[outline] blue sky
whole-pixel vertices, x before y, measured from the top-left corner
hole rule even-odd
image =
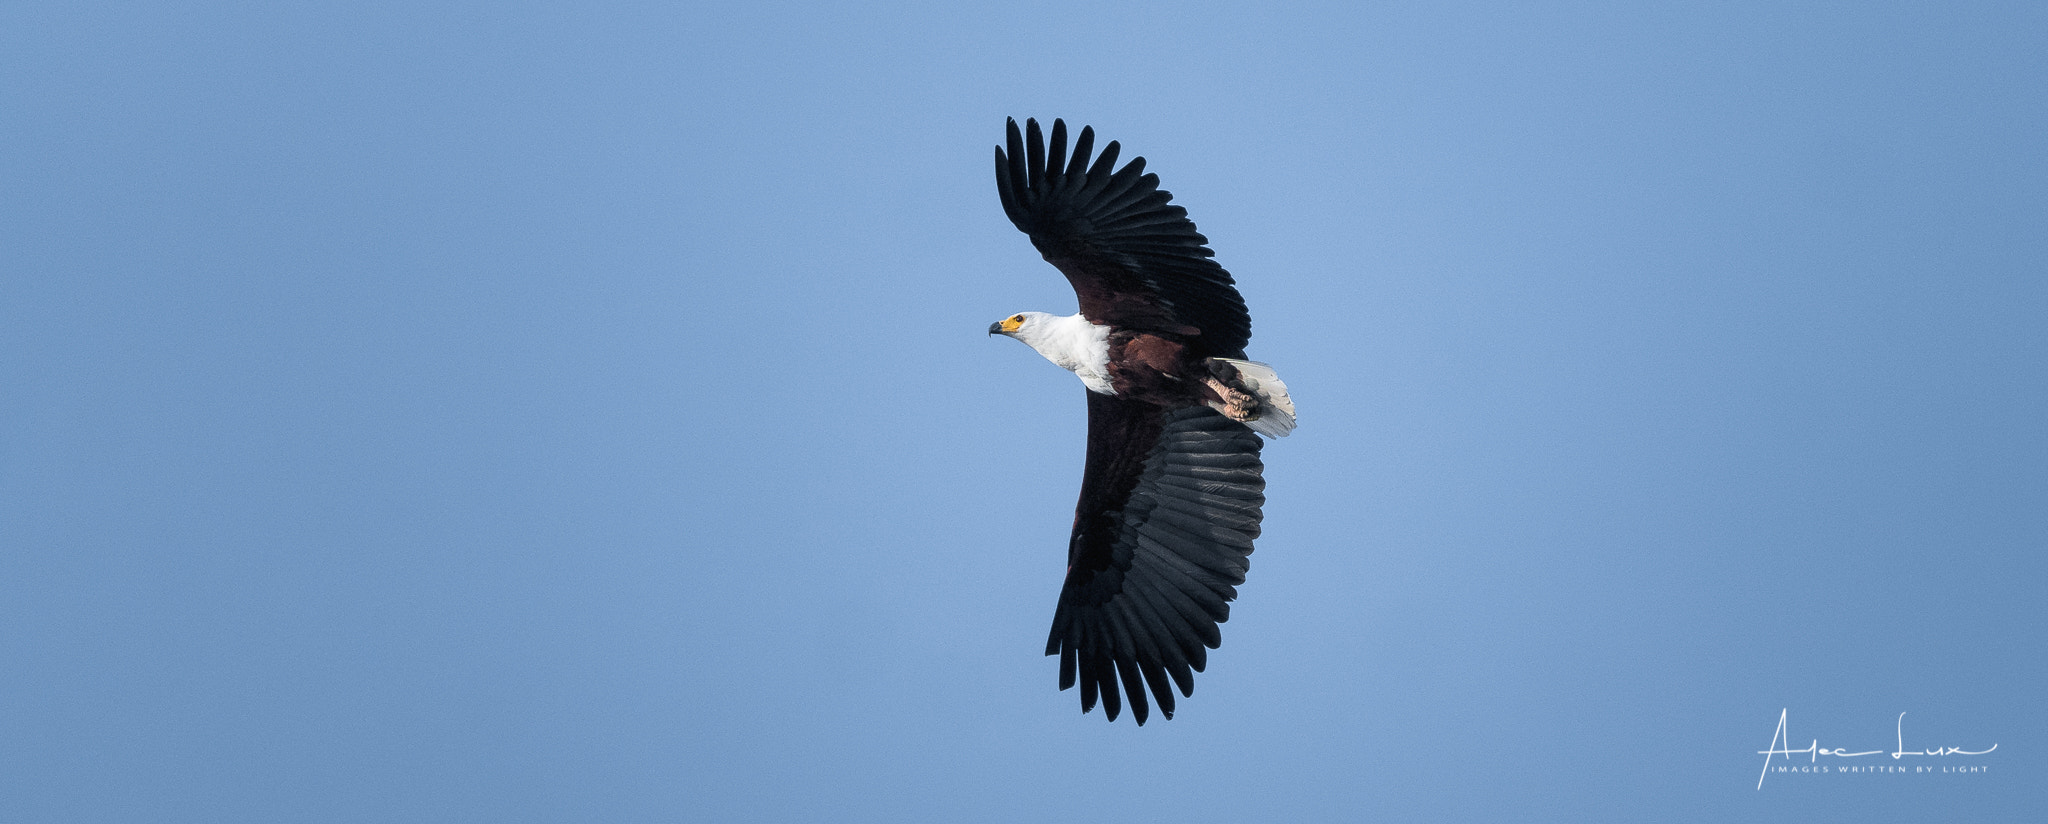
[[[0,818],[12,821],[1314,820],[2010,820],[2048,813],[2042,555],[2048,527],[2048,14],[2035,4],[1043,5],[78,4],[0,8],[0,573]],[[1072,292],[1001,216],[989,161],[1006,116],[1085,122],[1149,161],[1240,281],[1256,326],[1250,352],[1288,378],[1303,428],[1268,449],[1266,532],[1211,666],[1171,723],[1084,718],[1043,657],[1081,463],[1082,391],[1074,379],[985,327],[1015,310],[1073,311]],[[1794,747],[1999,749],[1917,761],[1972,773],[1758,775],[1781,711]]]

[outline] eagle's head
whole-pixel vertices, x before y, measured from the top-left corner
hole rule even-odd
[[[1027,311],[1012,315],[990,325],[989,334],[1007,336],[1037,348],[1049,338],[1058,335],[1061,331],[1074,324],[1068,321],[1084,323],[1078,316],[1066,318],[1043,312]]]

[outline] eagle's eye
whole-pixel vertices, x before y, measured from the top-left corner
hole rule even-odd
[[[1021,325],[1025,319],[1021,314],[1013,316],[1010,320],[1013,323]]]

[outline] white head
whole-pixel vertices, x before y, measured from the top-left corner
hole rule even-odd
[[[1001,334],[1019,340],[1043,353],[1042,344],[1047,341],[1062,318],[1042,312],[1022,312],[992,324],[989,328],[989,335]]]

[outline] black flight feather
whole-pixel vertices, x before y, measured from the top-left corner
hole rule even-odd
[[[1005,145],[996,148],[998,192],[1007,216],[1068,279],[1078,294],[1081,313],[1096,323],[1133,331],[1174,333],[1190,327],[1200,331],[1189,343],[1204,357],[1241,357],[1250,335],[1249,315],[1229,273],[1213,261],[1213,253],[1182,207],[1170,205],[1171,194],[1159,188],[1158,175],[1146,173],[1142,156],[1116,169],[1120,144],[1111,140],[1091,163],[1087,155],[1095,140],[1092,129],[1084,126],[1069,158],[1065,122],[1054,120],[1050,148],[1036,120],[1028,120],[1021,131],[1013,119],[1007,124]]]
[[[1166,715],[1172,706],[1157,696],[1174,688],[1191,695],[1192,673],[1206,666],[1206,649],[1220,646],[1219,624],[1228,619],[1228,606],[1244,576],[1264,497],[1258,457],[1263,441],[1247,428],[1204,406],[1173,409],[1089,392],[1090,438],[1085,478],[1070,549],[1069,572],[1048,638],[1047,653],[1060,655],[1062,689],[1079,682],[1084,712],[1100,703],[1112,719],[1127,704],[1140,724],[1149,717],[1147,692]],[[1191,462],[1199,472],[1209,464],[1228,463],[1227,477],[1189,481],[1182,466]]]

